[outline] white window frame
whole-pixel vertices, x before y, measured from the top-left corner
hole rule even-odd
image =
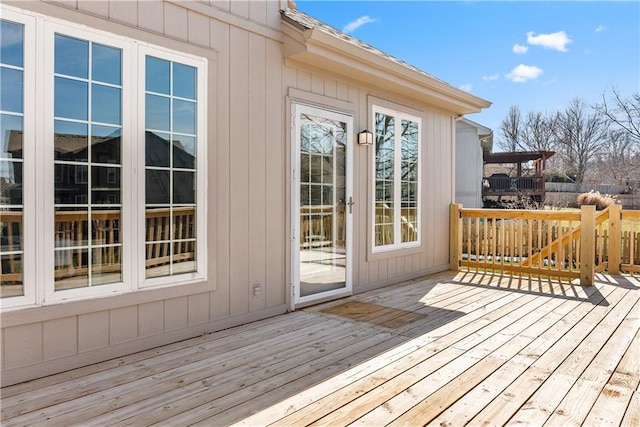
[[[372,253],[379,253],[417,247],[421,246],[422,236],[422,222],[421,209],[423,188],[422,177],[422,121],[420,117],[393,109],[372,104],[371,127],[374,134],[374,147],[372,151],[371,174],[371,227],[370,231],[371,235]],[[418,160],[417,219],[418,225],[417,240],[409,242],[401,242],[401,180],[401,132],[396,132],[394,136],[394,211],[393,229],[394,243],[377,247],[375,243],[376,209],[376,157],[375,153],[376,113],[394,117],[396,131],[400,129],[402,119],[416,122],[418,127],[418,151],[417,156]]]
[[[191,56],[160,48],[146,45],[139,46],[138,61],[138,81],[145,82],[146,57],[150,56],[191,66],[197,68],[196,109],[197,128],[196,133],[196,267],[196,272],[149,278],[145,278],[145,251],[146,247],[145,236],[145,159],[144,152],[146,108],[145,84],[141,83],[138,88],[138,131],[137,135],[139,155],[136,169],[139,171],[138,192],[140,201],[136,206],[142,211],[138,218],[138,251],[141,261],[138,270],[138,282],[141,288],[176,285],[180,283],[200,281],[206,278],[206,205],[206,145],[205,141],[206,129],[206,87],[207,64],[205,60]]]
[[[36,266],[37,252],[36,238],[40,232],[40,224],[36,201],[36,173],[38,169],[36,162],[36,146],[35,142],[37,125],[36,120],[36,60],[35,49],[27,49],[29,45],[33,46],[36,42],[36,21],[34,17],[15,12],[4,8],[0,5],[1,14],[0,19],[22,24],[24,29],[23,66],[23,176],[23,255],[22,263],[23,267],[23,295],[9,298],[0,298],[0,309],[34,304],[38,296],[35,284],[40,278]]]
[[[1,19],[24,24],[24,92],[23,229],[23,296],[0,298],[0,308],[17,308],[98,297],[116,293],[123,293],[151,287],[166,287],[204,281],[207,277],[206,169],[207,147],[206,139],[207,93],[207,59],[152,45],[107,32],[0,4]],[[54,238],[55,222],[54,195],[55,167],[53,160],[54,137],[54,36],[57,33],[122,49],[121,198],[121,221],[122,281],[114,284],[55,291],[54,274]],[[197,68],[196,193],[196,272],[145,280],[145,174],[133,170],[144,171],[145,145],[145,105],[144,98],[145,84],[144,59],[147,54]]]

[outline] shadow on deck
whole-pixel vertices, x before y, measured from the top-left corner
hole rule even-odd
[[[2,426],[43,424],[60,425],[187,425],[272,424],[305,425],[313,423],[328,425],[445,424],[526,422],[532,424],[564,425],[570,422],[590,424],[639,422],[640,296],[638,282],[632,277],[599,276],[595,286],[585,288],[566,283],[496,276],[486,274],[446,272],[231,329],[2,389]]]

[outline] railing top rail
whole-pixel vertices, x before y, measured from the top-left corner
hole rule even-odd
[[[625,220],[640,220],[640,210],[622,210],[622,219]]]
[[[538,219],[545,220],[555,220],[580,221],[580,211],[553,211],[531,210],[488,209],[478,209],[462,208],[460,211],[462,217],[475,218],[502,219],[530,219],[534,220]]]

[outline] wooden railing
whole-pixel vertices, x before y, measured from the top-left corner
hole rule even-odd
[[[461,268],[572,279],[579,279],[581,284],[588,285],[593,283],[595,273],[606,271],[611,274],[640,272],[640,211],[622,211],[618,204],[599,212],[592,206],[582,206],[581,211],[508,210],[464,209],[459,205],[451,205],[451,246],[450,261],[453,269]]]
[[[102,273],[120,271],[122,262],[120,244],[122,243],[121,216],[120,211],[104,210],[93,212],[90,225],[86,211],[56,212],[54,242],[57,249],[54,256],[56,260],[54,275],[56,280],[86,275],[91,264]],[[146,237],[145,264],[147,269],[165,267],[171,260],[175,263],[195,260],[195,208],[191,207],[173,208],[173,225],[170,220],[170,210],[166,208],[149,210],[146,215]],[[2,283],[8,285],[22,282],[22,262],[23,256],[20,250],[23,241],[22,212],[0,212],[0,225],[3,237],[3,251],[7,252],[2,261]],[[92,255],[86,252],[88,237],[94,246]]]

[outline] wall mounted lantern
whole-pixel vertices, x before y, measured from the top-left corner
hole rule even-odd
[[[365,146],[373,145],[373,133],[367,130],[364,130],[358,133],[358,144],[361,145],[367,145]]]

